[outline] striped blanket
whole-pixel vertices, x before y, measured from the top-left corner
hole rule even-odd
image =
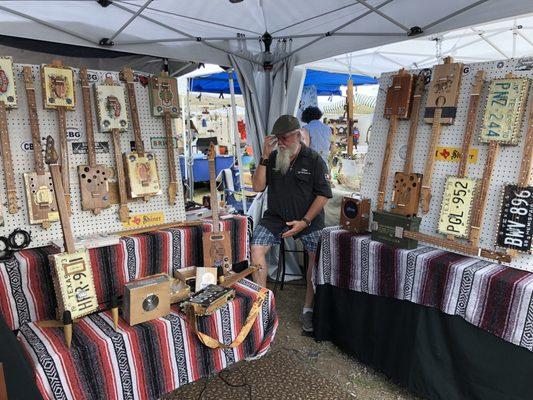
[[[232,364],[244,359],[262,356],[268,350],[278,325],[273,294],[269,291],[260,313],[249,334],[241,345],[233,349],[211,349],[200,343],[184,316],[174,307],[168,316],[130,327],[122,318],[115,332],[110,311],[102,312],[85,317],[74,324],[72,346],[67,349],[62,328],[44,328],[33,322],[23,325],[19,331],[18,338],[29,358],[34,370],[38,387],[45,399],[74,399],[78,400],[93,399],[111,400],[118,399],[154,399],[183,385],[219,371]],[[238,334],[259,291],[259,286],[243,279],[236,286],[236,298],[210,316],[198,318],[199,330],[226,344],[231,343]]]
[[[114,295],[122,296],[124,284],[134,279],[161,272],[172,274],[174,270],[193,265],[201,266],[203,262],[202,231],[212,230],[212,224],[205,223],[203,227],[192,227],[176,228],[130,236],[121,238],[119,244],[89,250],[98,300],[102,310],[106,309],[110,301]],[[48,256],[59,251],[53,245],[41,248],[26,249],[16,253],[14,258],[0,264],[0,313],[13,331],[25,323],[33,321],[54,319],[56,305]],[[234,264],[249,259],[249,241],[248,222],[246,217],[237,216],[221,222],[222,229],[231,231]]]
[[[371,240],[369,236],[350,233],[337,226],[323,229],[321,238],[318,263],[314,271],[314,282],[318,285],[329,284],[344,289],[405,300],[427,306],[438,308],[448,314],[460,316],[470,323],[507,341],[533,351],[533,273],[516,269],[426,246],[411,250],[396,249],[381,243]]]

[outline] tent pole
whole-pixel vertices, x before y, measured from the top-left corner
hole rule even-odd
[[[236,146],[236,154],[237,160],[239,167],[239,176],[240,190],[244,214],[247,214],[247,210],[246,197],[244,193],[244,186],[242,172],[243,174],[243,168],[241,150],[241,146],[240,135],[238,131],[237,120],[237,115],[235,97],[234,83],[233,74],[234,70],[229,68],[228,73],[229,83],[231,104],[232,112],[232,128]]]
[[[423,32],[430,28],[458,15],[475,7],[479,5],[488,1],[489,0],[480,0],[476,2],[458,10],[435,21],[421,28]]]
[[[184,132],[185,138],[184,145],[187,151],[184,151],[185,155],[185,167],[186,167],[189,186],[189,200],[194,202],[194,179],[193,168],[194,156],[192,153],[192,131],[190,109],[190,78],[187,78],[186,99],[185,98],[186,108],[186,129]]]
[[[144,5],[139,8],[130,18],[130,19],[123,24],[108,40],[110,42],[114,40],[120,33],[138,17],[144,10],[153,0],[147,0]]]
[[[374,7],[370,5],[363,0],[355,0],[359,3],[373,12],[379,15],[390,22],[399,27],[407,33],[411,30],[410,29],[394,19],[390,17],[386,14],[382,12],[376,7]]]

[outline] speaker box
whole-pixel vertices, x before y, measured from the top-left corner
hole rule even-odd
[[[169,276],[165,274],[159,274],[135,280],[125,284],[123,303],[123,315],[125,319],[131,326],[170,314],[171,292]]]
[[[368,198],[362,198],[344,197],[341,205],[340,224],[344,229],[358,233],[365,233],[369,231],[370,201]]]

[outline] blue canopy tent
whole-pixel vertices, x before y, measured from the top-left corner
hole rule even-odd
[[[334,73],[318,70],[307,69],[304,83],[304,87],[314,85],[317,89],[317,95],[341,95],[340,86],[346,86],[350,74]],[[229,94],[230,90],[228,76],[227,72],[220,72],[206,75],[190,78],[189,83],[189,90],[192,92],[197,92],[221,94]],[[353,82],[355,86],[374,84],[379,82],[374,78],[361,75],[351,75]],[[235,72],[233,78],[235,90],[235,94],[242,94],[238,82]]]

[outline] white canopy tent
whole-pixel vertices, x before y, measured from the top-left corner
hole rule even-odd
[[[345,72],[350,71],[354,73],[378,77],[381,73],[394,71],[400,68],[425,68],[437,63],[444,57],[451,56],[458,61],[466,63],[501,60],[526,57],[533,55],[533,15],[522,16],[474,26],[391,44],[386,45],[342,55],[307,64],[305,67],[330,71]]]

